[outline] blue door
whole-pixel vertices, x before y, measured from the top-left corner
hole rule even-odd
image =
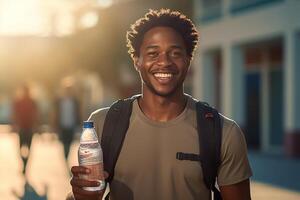
[[[270,138],[270,142],[271,146],[281,146],[283,143],[283,83],[283,77],[282,68],[276,70],[272,70],[269,72],[270,90],[269,106],[270,114],[270,122],[269,126],[270,134],[269,132]]]
[[[261,76],[258,70],[254,72],[247,72],[245,76],[246,85],[246,119],[245,136],[247,141],[248,147],[254,149],[258,149],[260,146],[260,126],[261,128],[260,119],[260,109],[261,107],[260,102]]]

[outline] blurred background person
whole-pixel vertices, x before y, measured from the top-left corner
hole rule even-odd
[[[30,91],[29,85],[25,84],[24,84],[21,89],[17,94],[13,102],[13,106],[12,119],[14,129],[16,130],[19,136],[20,146],[20,152],[23,162],[23,173],[25,173],[26,166],[28,158],[30,153],[30,149],[33,135],[38,123],[37,124],[38,118],[38,109],[35,101],[32,97]]]
[[[80,104],[78,99],[75,94],[74,87],[74,82],[72,78],[63,79],[61,86],[61,93],[55,101],[54,120],[54,127],[58,134],[59,138],[62,143],[64,147],[64,155],[67,162],[67,160],[71,144],[73,140],[74,135],[76,132],[76,130],[80,124],[81,120],[80,109]]]

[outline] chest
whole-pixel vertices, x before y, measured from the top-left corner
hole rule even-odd
[[[160,174],[162,179],[170,179],[170,177],[175,177],[192,180],[194,179],[201,180],[202,174],[200,163],[196,161],[184,161],[176,159],[176,153],[181,152],[199,154],[199,143],[197,130],[193,125],[183,122],[170,126],[156,126],[145,123],[141,120],[135,120],[130,126],[127,132],[120,155],[117,162],[115,170],[115,176],[124,178],[128,176],[129,177],[138,179],[141,178],[145,179],[148,175],[151,180],[151,176],[156,176]],[[146,175],[143,169],[148,169]]]

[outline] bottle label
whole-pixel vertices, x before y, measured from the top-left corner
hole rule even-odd
[[[78,154],[79,160],[79,164],[82,165],[90,165],[97,164],[102,162],[102,155],[100,155],[101,151],[101,150],[97,148],[91,149],[93,148],[84,148],[80,147],[79,150]]]

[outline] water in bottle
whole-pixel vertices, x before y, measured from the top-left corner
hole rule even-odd
[[[89,180],[97,181],[99,182],[99,186],[95,187],[84,187],[83,189],[90,191],[94,191],[101,190],[105,188],[105,185],[103,169],[103,155],[101,147],[98,141],[98,138],[92,121],[85,121],[83,124],[83,131],[80,138],[80,144],[78,152],[78,157],[79,165],[90,169],[91,173],[87,175],[81,175],[80,177],[84,179]]]

